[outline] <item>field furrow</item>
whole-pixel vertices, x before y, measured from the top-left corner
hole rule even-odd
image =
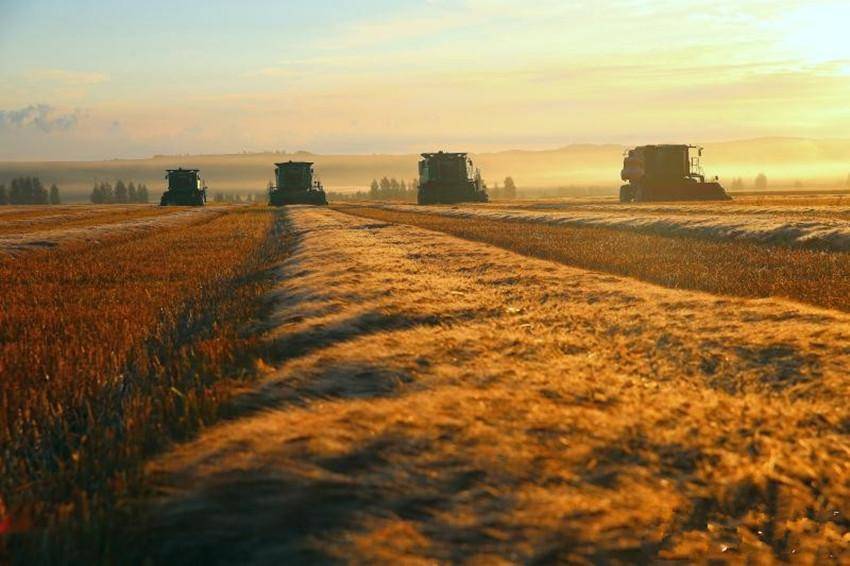
[[[485,219],[564,226],[604,228],[670,236],[683,236],[718,241],[736,241],[804,248],[840,251],[850,251],[850,223],[836,219],[817,218],[813,219],[769,215],[765,216],[724,214],[643,214],[635,212],[576,211],[570,212],[537,212],[520,210],[496,209],[487,207],[463,205],[449,207],[394,204],[377,205],[389,210],[440,215],[460,218]]]
[[[145,531],[153,560],[287,562],[292,560],[373,562],[490,561],[498,555],[516,562],[630,562],[665,559],[753,561],[850,559],[846,535],[850,522],[850,411],[847,407],[850,315],[777,300],[734,299],[665,288],[549,262],[427,230],[323,210],[289,209],[300,244],[283,267],[270,324],[270,352],[277,371],[234,405],[234,418],[152,464],[149,470],[164,494],[148,515]]]
[[[850,311],[850,253],[763,245],[748,242],[716,241],[648,234],[605,228],[579,227],[452,216],[360,206],[345,206],[338,209],[354,214],[383,221],[409,224],[495,245],[529,256],[558,261],[569,265],[631,277],[673,288],[693,289],[724,295],[765,298],[783,297],[823,307]]]
[[[14,256],[30,251],[55,247],[61,245],[81,244],[88,245],[126,235],[150,233],[159,230],[183,225],[203,220],[209,220],[224,213],[223,208],[203,208],[182,209],[164,208],[149,208],[126,214],[114,215],[107,213],[89,218],[75,220],[64,226],[61,222],[40,225],[35,229],[25,228],[23,232],[5,233],[0,229],[0,255],[4,254]]]
[[[64,229],[72,227],[81,227],[99,224],[114,223],[136,219],[167,214],[169,210],[149,205],[119,206],[110,205],[101,207],[77,207],[66,212],[57,212],[53,214],[20,217],[16,216],[8,217],[0,216],[0,237],[7,235],[20,234],[27,234],[47,230]]]
[[[562,212],[583,211],[587,212],[624,213],[650,215],[696,215],[789,217],[802,220],[819,218],[834,219],[850,219],[850,195],[842,197],[835,197],[832,204],[794,204],[794,200],[768,197],[763,200],[739,198],[731,202],[661,203],[621,204],[614,199],[589,201],[579,199],[554,201],[495,201],[482,206],[492,209]]]

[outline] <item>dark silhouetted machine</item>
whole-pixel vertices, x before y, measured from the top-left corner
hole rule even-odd
[[[625,155],[621,178],[629,183],[620,187],[620,202],[629,202],[700,200],[730,200],[730,197],[718,182],[706,182],[700,163],[702,147],[687,145],[645,145],[629,150]],[[698,151],[696,156],[691,155],[692,148]]]
[[[203,206],[206,202],[206,186],[200,176],[198,169],[185,169],[180,168],[167,170],[166,178],[168,181],[168,187],[161,197],[161,206],[175,205],[192,206]]]
[[[290,161],[281,163],[276,163],[276,186],[269,187],[269,204],[273,206],[279,206],[291,204],[327,205],[326,195],[320,182],[314,179],[313,162],[296,162]]]
[[[421,154],[423,158],[419,163],[419,185],[417,200],[419,204],[448,204],[464,202],[488,202],[488,196],[480,176],[480,172],[474,169],[472,162],[465,153],[446,153],[441,151],[437,153],[425,153]]]

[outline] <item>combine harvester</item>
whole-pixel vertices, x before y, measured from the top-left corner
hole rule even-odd
[[[175,205],[188,206],[203,206],[206,202],[206,195],[207,187],[199,175],[199,169],[185,169],[180,168],[166,170],[167,174],[168,186],[167,190],[162,194],[160,205],[163,206]]]
[[[689,201],[732,200],[718,182],[706,182],[700,163],[702,147],[687,145],[648,145],[637,147],[628,151],[625,157],[621,178],[629,183],[620,187],[620,201],[625,203],[632,202],[667,201]],[[698,156],[690,156],[690,149],[697,149]]]
[[[421,154],[423,158],[419,163],[419,187],[417,195],[417,204],[451,204],[465,202],[488,202],[488,196],[479,171],[473,168],[472,161],[468,158],[466,153],[446,153],[441,151],[437,153],[425,153]]]
[[[326,195],[320,182],[314,179],[313,162],[297,162],[289,161],[282,163],[275,163],[276,186],[269,187],[269,206],[280,206],[294,204],[327,205]]]

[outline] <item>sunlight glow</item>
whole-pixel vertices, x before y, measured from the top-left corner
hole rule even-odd
[[[823,63],[833,61],[850,61],[850,41],[847,36],[847,29],[850,22],[850,3],[843,1],[820,4],[806,5],[794,10],[783,18],[781,27],[784,35],[782,42],[784,46],[809,63]]]

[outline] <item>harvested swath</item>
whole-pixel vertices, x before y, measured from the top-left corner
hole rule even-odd
[[[827,206],[794,205],[780,204],[769,201],[765,204],[745,203],[736,200],[734,204],[622,204],[615,202],[604,204],[597,204],[558,202],[543,202],[539,203],[525,202],[497,201],[489,204],[488,208],[515,210],[576,211],[610,212],[640,214],[659,214],[728,215],[755,215],[789,217],[801,219],[822,218],[850,218],[850,196],[841,205]]]
[[[59,245],[80,244],[90,245],[128,234],[142,234],[195,222],[211,219],[224,213],[224,208],[190,208],[177,211],[166,209],[153,209],[153,216],[149,216],[146,210],[141,218],[102,224],[97,223],[86,226],[51,229],[24,233],[0,235],[0,255],[6,254],[13,256],[35,250],[55,247]]]
[[[215,416],[219,403],[229,395],[221,380],[251,371],[257,339],[243,327],[256,316],[259,296],[268,282],[265,262],[276,258],[282,249],[277,212],[257,208],[227,208],[214,213],[181,211],[181,224],[143,234],[124,231],[104,245],[32,252],[16,258],[0,257],[0,374],[3,378],[0,415],[0,513],[10,512],[12,528],[24,530],[59,523],[75,530],[77,545],[93,534],[85,529],[104,503],[138,486],[142,459],[173,438],[188,434]],[[35,532],[30,540],[39,562],[63,562],[80,546],[65,548],[57,533],[46,535]]]
[[[584,228],[534,223],[511,222],[478,217],[466,218],[363,207],[337,207],[351,213],[390,222],[406,223],[496,245],[523,254],[573,265],[637,278],[669,287],[693,289],[734,296],[761,297],[785,297],[824,307],[850,311],[850,253],[763,246],[746,242],[707,241],[690,238],[679,238],[600,228]]]
[[[75,211],[62,214],[56,214],[22,218],[4,219],[0,220],[0,235],[22,234],[42,231],[111,223],[167,214],[168,210],[158,207],[142,205],[130,208],[118,207],[114,209],[105,207],[82,211]]]
[[[80,213],[90,209],[100,209],[104,208],[103,206],[87,205],[4,205],[0,207],[0,219],[4,220],[14,218],[23,218],[53,215],[59,213]]]
[[[720,241],[738,241],[772,245],[845,251],[850,250],[850,224],[839,220],[797,218],[768,215],[764,216],[734,215],[648,215],[611,212],[537,212],[513,210],[495,210],[491,208],[467,206],[449,207],[384,204],[379,206],[388,210],[438,215],[460,218],[478,218],[502,221],[580,227],[605,228],[671,236],[681,236]]]
[[[846,533],[850,527],[850,411],[847,407],[850,315],[777,300],[739,300],[669,289],[541,261],[435,232],[304,208],[291,212],[302,243],[282,274],[274,338],[280,369],[243,402],[248,414],[209,431],[150,466],[167,496],[149,513],[152,562],[196,562],[212,555],[222,562],[487,563],[641,563],[668,560],[769,563],[773,560],[837,562],[849,559]]]

